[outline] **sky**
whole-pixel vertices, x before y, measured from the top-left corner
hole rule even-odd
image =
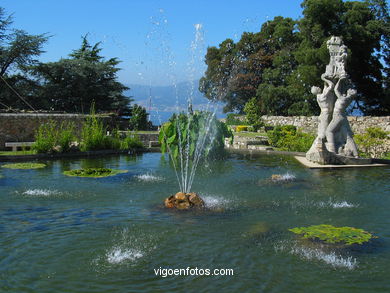
[[[0,0],[0,6],[5,9],[7,14],[13,14],[14,19],[13,28],[22,29],[31,34],[39,34],[46,33],[51,36],[43,48],[46,52],[38,59],[43,62],[57,61],[81,46],[81,36],[88,34],[88,40],[92,43],[101,42],[102,54],[105,58],[117,57],[121,62],[119,66],[123,69],[118,73],[119,81],[125,84],[160,85],[171,85],[178,82],[199,79],[205,71],[204,57],[208,46],[218,46],[226,37],[238,41],[243,31],[258,32],[263,23],[279,15],[296,19],[301,16],[301,0],[280,0],[276,1],[262,0],[200,0],[196,1],[174,0],[20,0]]]

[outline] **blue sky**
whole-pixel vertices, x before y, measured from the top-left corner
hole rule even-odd
[[[298,18],[301,14],[300,0],[280,0],[276,1],[244,0],[233,1],[227,0],[200,0],[196,1],[170,0],[61,0],[2,0],[0,4],[8,14],[14,14],[14,28],[23,29],[32,34],[48,33],[52,36],[44,48],[46,52],[41,56],[40,61],[56,61],[62,57],[66,57],[72,50],[80,47],[82,35],[89,33],[89,40],[93,43],[102,41],[103,55],[108,58],[117,57],[123,62],[119,65],[123,69],[119,74],[120,81],[126,84],[169,85],[176,82],[199,78],[206,68],[202,60],[208,46],[216,46],[228,37],[238,41],[243,31],[259,31],[262,23],[279,15],[286,17]],[[200,24],[196,33],[195,24]]]

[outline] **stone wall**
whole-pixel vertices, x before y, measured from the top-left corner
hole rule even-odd
[[[311,133],[315,134],[317,132],[318,122],[318,116],[286,116],[288,117],[280,116],[262,116],[263,121],[267,125],[275,126],[280,125],[293,125],[304,132]],[[390,116],[375,117],[373,116],[349,116],[348,119],[350,123],[352,129],[355,134],[357,134],[365,132],[365,129],[371,127],[379,127],[386,131],[390,132]]]
[[[53,121],[59,124],[63,122],[73,122],[77,132],[81,132],[82,125],[85,119],[86,115],[78,114],[54,114],[32,113],[20,113],[16,114],[10,113],[0,113],[0,150],[5,150],[5,142],[29,142],[34,141],[34,134],[41,124]],[[105,124],[111,124],[111,118],[109,117],[104,117]]]

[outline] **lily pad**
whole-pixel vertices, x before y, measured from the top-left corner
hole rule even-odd
[[[3,165],[2,168],[17,169],[37,169],[46,167],[46,164],[40,163],[34,163],[31,162],[27,163],[16,163]]]
[[[322,241],[326,243],[351,245],[356,244],[362,244],[367,242],[373,238],[377,238],[370,233],[362,229],[351,227],[335,227],[331,225],[324,225],[315,225],[307,227],[299,227],[290,229],[288,230],[303,237],[305,239],[318,240]]]
[[[118,170],[106,168],[89,168],[85,169],[78,169],[66,171],[64,171],[64,174],[68,176],[83,177],[99,178],[104,177],[113,176],[122,173],[126,173],[129,171],[125,170]]]

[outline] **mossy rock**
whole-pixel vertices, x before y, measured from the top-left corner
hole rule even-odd
[[[46,167],[46,164],[40,163],[34,163],[28,162],[30,163],[16,163],[3,165],[2,168],[17,169],[37,169]]]
[[[77,169],[68,171],[64,171],[64,174],[68,176],[83,177],[87,177],[98,178],[112,176],[123,173],[127,173],[129,171],[125,170],[118,170],[106,168],[89,168],[85,169]]]
[[[325,242],[323,243],[336,244],[343,244],[349,246],[349,245],[358,244],[360,245],[369,241],[373,238],[377,238],[365,230],[352,227],[335,227],[331,225],[324,225],[315,225],[307,227],[300,227],[289,229],[289,231],[302,236],[303,239],[318,240]]]

